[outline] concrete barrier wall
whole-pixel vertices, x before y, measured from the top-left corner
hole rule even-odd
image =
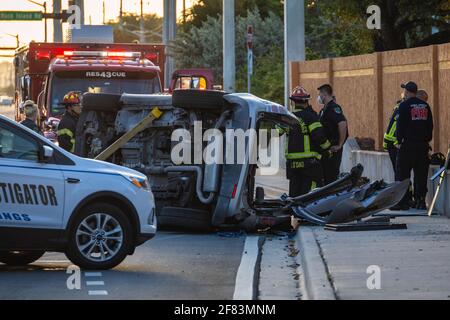
[[[317,87],[327,82],[334,86],[337,102],[341,104],[349,122],[350,135],[353,137],[372,138],[376,141],[377,150],[382,150],[382,139],[394,106],[399,97],[402,90],[400,84],[409,80],[416,81],[420,88],[426,89],[429,95],[429,103],[433,110],[435,129],[435,138],[432,144],[435,151],[446,152],[450,143],[450,95],[449,87],[450,78],[450,43],[442,45],[384,52],[365,55],[311,61],[291,62],[291,76],[290,87],[302,85],[315,96]],[[315,99],[310,100],[317,112],[320,108]]]
[[[369,178],[371,181],[382,180],[389,183],[395,181],[394,174],[388,153],[382,152],[364,151],[354,147],[352,139],[349,140],[344,147],[343,159],[341,167],[341,172],[349,172],[351,168],[361,163],[364,167],[364,171],[363,176]],[[443,186],[436,204],[435,211],[440,214],[448,216],[450,219],[450,170]],[[433,182],[429,180],[428,183],[428,187],[427,204],[430,205],[436,190],[438,182],[437,180]],[[432,177],[439,168],[436,166],[432,166],[429,173],[429,177]]]

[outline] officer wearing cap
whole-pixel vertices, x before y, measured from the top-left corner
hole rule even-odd
[[[342,159],[343,147],[348,137],[348,125],[342,109],[336,102],[331,85],[326,84],[316,89],[319,91],[318,98],[318,103],[324,106],[319,114],[321,124],[322,124],[327,138],[331,143],[332,145],[330,149],[332,156],[322,157],[322,165],[324,173],[324,181],[326,185],[330,184],[338,179]]]
[[[23,108],[26,118],[26,119],[19,123],[36,132],[37,133],[42,134],[41,130],[40,129],[37,124],[38,112],[38,108],[36,104],[31,100],[28,100],[23,103]]]
[[[75,136],[77,124],[79,117],[81,113],[81,93],[79,92],[71,91],[65,95],[62,103],[61,104],[65,106],[66,110],[59,124],[57,133],[58,137],[58,142],[59,146],[69,152],[74,153],[75,149]]]
[[[308,193],[312,190],[323,185],[323,173],[320,160],[324,154],[328,154],[331,144],[327,139],[317,113],[314,111],[309,103],[311,96],[304,88],[299,86],[294,89],[290,97],[290,99],[294,105],[293,111],[299,122],[297,127],[289,128],[286,150],[286,161],[287,177],[290,182],[290,197],[297,197]]]
[[[410,178],[412,169],[416,178],[414,194],[416,195],[417,208],[426,209],[425,199],[427,192],[427,181],[428,175],[430,142],[433,137],[433,121],[431,109],[427,102],[417,97],[418,88],[416,83],[410,81],[400,86],[404,89],[405,99],[399,106],[399,114],[397,128],[397,138],[399,146],[399,151],[397,161],[398,177],[397,181],[402,181]],[[408,192],[399,204],[400,210],[408,210],[410,198]]]

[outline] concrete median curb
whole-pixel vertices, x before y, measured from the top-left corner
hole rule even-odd
[[[303,297],[307,300],[336,300],[336,296],[333,288],[330,282],[327,269],[322,257],[320,249],[311,227],[304,227],[300,226],[295,237],[296,246],[300,254],[300,259],[299,264],[301,265],[302,271],[301,287],[303,288]]]

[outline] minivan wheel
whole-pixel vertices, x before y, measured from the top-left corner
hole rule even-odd
[[[103,203],[86,206],[76,217],[69,232],[69,240],[66,252],[67,257],[75,264],[85,269],[109,269],[113,268],[119,264],[125,259],[133,244],[132,228],[128,217],[118,208],[112,205]]]
[[[34,262],[43,256],[46,251],[0,251],[0,262],[10,266],[24,266],[30,264]]]

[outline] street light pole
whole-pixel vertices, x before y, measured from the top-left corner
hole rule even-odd
[[[172,57],[168,56],[168,44],[176,38],[176,22],[177,18],[176,13],[176,0],[164,0],[164,10],[163,33],[163,42],[166,47],[166,53],[165,76],[165,88],[169,87],[170,83],[170,79],[172,75],[174,67],[174,61]]]
[[[223,0],[223,75],[224,91],[231,92],[235,92],[235,0]]]
[[[61,20],[55,19],[53,19],[53,27],[54,33],[53,38],[53,42],[57,43],[58,42],[62,42],[62,25]],[[55,14],[59,14],[61,11],[61,0],[53,0],[53,13]]]
[[[290,84],[290,61],[305,61],[305,25],[304,4],[304,0],[285,0],[284,3],[284,48],[285,70],[285,105],[287,108],[289,104]]]
[[[143,0],[141,0],[140,3],[140,43],[145,43],[144,25],[144,21],[143,4]]]

